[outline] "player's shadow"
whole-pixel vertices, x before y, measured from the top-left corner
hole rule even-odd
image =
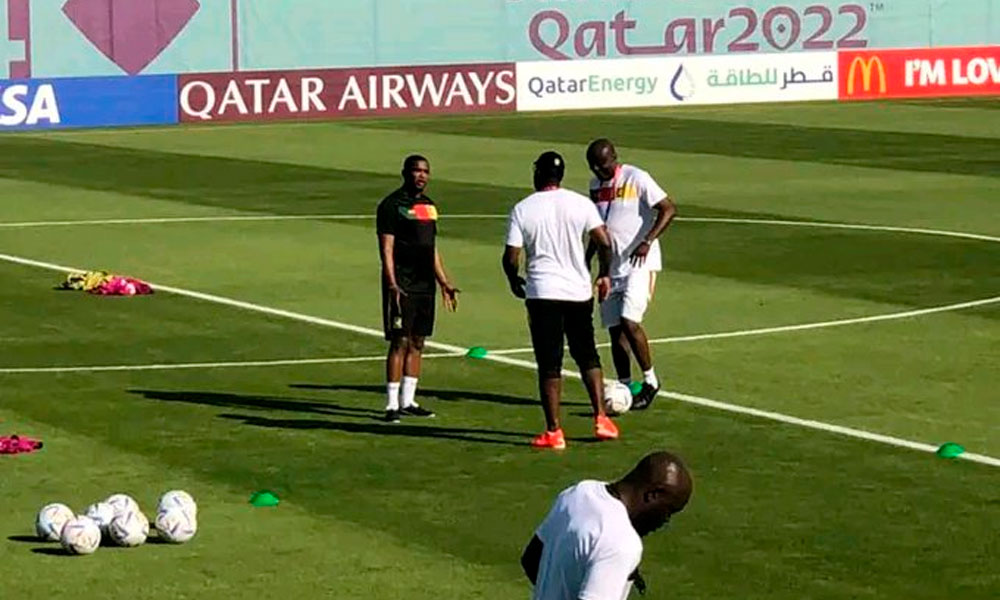
[[[177,402],[227,408],[293,412],[325,417],[346,417],[362,421],[340,421],[321,419],[277,419],[247,415],[219,414],[221,418],[239,420],[250,426],[307,430],[330,430],[358,434],[437,438],[506,445],[522,445],[529,434],[485,429],[451,428],[434,426],[424,421],[422,425],[375,423],[369,421],[381,421],[382,410],[349,407],[299,398],[288,398],[213,392],[139,390],[134,388],[128,392],[153,400],[168,402]],[[509,441],[515,438],[522,441]]]
[[[240,421],[244,424],[257,427],[305,430],[328,430],[356,434],[368,434],[386,436],[421,437],[501,445],[524,446],[526,441],[530,436],[524,433],[482,429],[440,427],[431,425],[387,424],[378,424],[310,419],[275,419],[250,415],[230,414],[219,414],[220,418]],[[509,439],[499,439],[487,436],[505,437]],[[513,441],[514,437],[521,441]]]
[[[418,398],[442,400],[448,402],[461,402],[466,401],[483,402],[506,405],[539,407],[539,400],[508,395],[485,392],[427,389],[418,388],[417,393]],[[347,391],[376,394],[380,395],[385,393],[385,385],[324,384],[291,384],[290,387],[298,389],[338,391]],[[581,402],[563,401],[563,406],[585,406]]]
[[[165,391],[133,389],[128,391],[149,399],[170,402],[177,402],[230,408],[298,412],[329,416],[376,419],[381,415],[382,411],[366,408],[345,406],[308,399],[253,395],[244,395],[219,392]]]

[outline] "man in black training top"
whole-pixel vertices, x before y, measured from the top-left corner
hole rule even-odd
[[[424,194],[430,178],[429,160],[416,154],[405,158],[402,171],[403,185],[383,200],[377,208],[377,229],[382,267],[382,303],[385,337],[390,343],[387,359],[387,402],[384,420],[391,423],[399,422],[400,416],[433,417],[433,412],[418,405],[415,399],[425,338],[433,333],[436,285],[440,284],[445,307],[450,311],[456,310],[458,290],[450,284],[435,242],[438,213],[434,202]]]

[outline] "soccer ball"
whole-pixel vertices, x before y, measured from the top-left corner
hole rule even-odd
[[[100,545],[101,533],[97,523],[91,518],[84,516],[78,516],[66,522],[62,529],[60,537],[60,543],[69,553],[81,555],[94,553]]]
[[[120,493],[109,496],[103,503],[110,505],[113,509],[115,517],[123,515],[130,512],[141,512],[137,502],[131,497],[125,494]]]
[[[197,530],[197,524],[195,518],[186,511],[178,507],[173,507],[159,512],[156,518],[155,525],[161,537],[167,541],[173,543],[183,543],[189,541],[195,534]]]
[[[604,395],[605,409],[608,414],[613,416],[622,414],[626,412],[631,408],[632,402],[632,393],[628,386],[620,382],[612,382],[606,383],[604,389]]]
[[[197,506],[192,496],[188,493],[182,490],[172,490],[163,494],[159,500],[157,512],[161,513],[171,508],[178,508],[182,509],[189,514],[192,519],[196,519],[197,515]]]
[[[40,510],[36,518],[35,525],[36,532],[39,538],[43,540],[52,542],[59,541],[61,532],[64,525],[76,516],[68,506],[58,503],[53,503],[45,506]]]
[[[113,506],[104,502],[97,502],[87,507],[84,514],[95,522],[101,532],[106,532],[108,526],[115,515],[115,510]]]
[[[117,545],[127,547],[133,547],[141,545],[146,541],[149,531],[149,521],[140,511],[129,511],[113,518],[108,527],[109,538]]]

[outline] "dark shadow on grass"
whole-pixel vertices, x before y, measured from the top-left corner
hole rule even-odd
[[[37,536],[27,535],[13,535],[6,538],[10,541],[24,543],[41,543],[44,541]]]
[[[951,98],[933,99],[918,99],[901,102],[903,104],[936,108],[984,109],[993,110],[1000,110],[1000,99],[991,96],[989,97]]]
[[[220,407],[274,411],[287,411],[321,415],[372,419],[380,417],[383,411],[367,408],[349,407],[307,399],[225,393],[216,392],[139,390],[128,391],[148,399],[169,402],[176,402]]]
[[[418,388],[417,396],[421,398],[441,400],[448,402],[475,401],[506,405],[537,407],[541,405],[538,400],[508,395],[483,392],[452,390],[426,389]],[[300,389],[362,392],[381,395],[385,393],[385,387],[375,385],[331,384],[327,385],[319,384],[291,384],[290,387]],[[568,406],[580,406],[585,405],[577,402],[562,402]]]
[[[439,427],[428,425],[388,424],[390,423],[375,424],[303,419],[273,419],[248,415],[230,414],[219,414],[221,418],[240,421],[244,424],[257,427],[302,430],[323,430],[345,432],[343,433],[444,439],[458,441],[524,447],[530,436],[524,433],[482,429]],[[497,436],[511,438],[521,438],[525,441],[516,442],[506,439],[498,439],[486,436]]]
[[[349,223],[368,227],[373,226],[376,207],[379,201],[400,185],[400,177],[395,174],[383,174],[277,162],[206,156],[20,136],[1,136],[0,141],[0,178],[45,183],[80,189],[114,192],[184,202],[197,205],[279,214],[372,214],[372,221],[356,220]],[[435,180],[432,195],[446,199],[444,214],[506,212],[513,203],[527,193],[530,181],[526,178],[523,189]],[[394,164],[386,170],[392,173],[398,165]]]
[[[520,114],[480,118],[402,121],[390,123],[366,123],[365,127],[390,128],[482,137],[549,141],[578,144],[597,137],[610,136],[620,145],[635,148],[747,158],[757,158],[924,172],[948,173],[1000,177],[1000,139],[917,133],[859,130],[631,114],[621,115],[576,114],[560,115],[531,115]],[[891,106],[887,105],[885,119],[892,120]]]
[[[41,547],[37,548],[34,548],[30,551],[35,554],[39,554],[53,556],[72,556],[69,552],[64,549],[60,547]]]
[[[146,540],[146,544],[157,545],[171,545],[172,543],[156,535],[151,534]]]

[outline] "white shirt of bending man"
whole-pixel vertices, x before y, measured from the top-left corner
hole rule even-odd
[[[561,493],[535,534],[544,544],[532,600],[625,600],[631,588],[630,577],[641,562],[643,547],[640,537],[631,524],[627,510],[623,503],[611,495],[605,482],[587,480],[570,487]]]

